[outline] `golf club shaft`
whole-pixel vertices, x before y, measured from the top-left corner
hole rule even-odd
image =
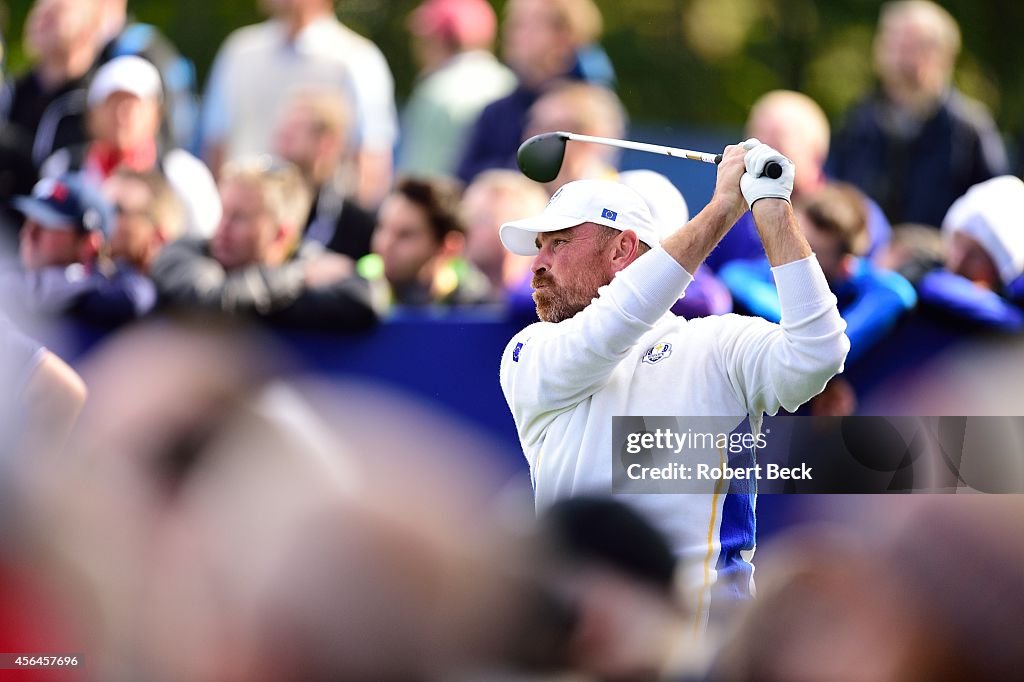
[[[594,143],[620,148],[628,149],[700,161],[707,163],[716,164],[721,161],[721,155],[645,143],[564,132],[558,134],[569,140]]]

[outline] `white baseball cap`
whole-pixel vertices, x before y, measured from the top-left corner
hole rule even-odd
[[[148,61],[138,56],[127,55],[115,58],[100,67],[94,77],[88,91],[88,105],[92,107],[104,101],[112,94],[118,92],[125,92],[135,95],[141,99],[160,98],[162,91],[162,83],[160,75],[155,66]]]
[[[535,243],[537,233],[553,232],[570,228],[585,223],[594,223],[622,231],[633,230],[641,241],[653,248],[660,243],[660,232],[644,199],[632,189],[620,183],[606,180],[580,180],[565,184],[555,192],[544,211],[540,215],[503,224],[500,229],[500,239],[508,250],[518,255],[531,256],[539,253]]]
[[[973,186],[952,204],[943,221],[942,229],[947,234],[962,232],[975,239],[993,260],[1004,283],[1008,284],[1024,273],[1024,231],[1021,224],[1021,213],[1024,209],[1024,182],[1014,176],[999,176]]]

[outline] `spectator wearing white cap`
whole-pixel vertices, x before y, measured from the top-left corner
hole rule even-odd
[[[994,291],[1001,291],[1024,273],[1024,227],[1021,222],[1021,214],[1024,209],[1024,182],[1013,176],[1001,176],[974,186],[962,197],[953,203],[943,222],[942,229],[950,242],[946,262],[947,269],[969,279],[974,283]]]
[[[408,29],[412,38],[412,52],[420,68],[418,80],[402,114],[402,140],[396,165],[403,174],[426,176],[454,174],[469,129],[484,106],[511,92],[517,82],[513,73],[499,62],[491,51],[498,24],[493,8],[484,0],[425,0],[409,16]]]
[[[128,0],[91,0],[99,6],[101,16],[99,40],[102,48],[97,60],[97,67],[120,56],[131,55],[140,56],[156,66],[161,76],[163,89],[162,106],[162,142],[189,149],[194,144],[197,130],[198,104],[195,67],[156,26],[136,21],[128,13]]]
[[[968,325],[1011,331],[1024,330],[1024,234],[1020,218],[1024,205],[1024,182],[1013,176],[1000,176],[973,186],[951,206],[942,223],[942,230],[946,244],[945,269],[933,271],[924,276],[918,284],[922,303],[950,314],[960,322]]]
[[[501,360],[500,381],[530,467],[537,507],[546,508],[561,498],[616,492],[665,534],[682,564],[680,581],[696,611],[694,629],[705,625],[715,585],[739,596],[751,594],[752,567],[748,560],[754,545],[754,488],[742,485],[706,486],[681,495],[671,482],[634,479],[624,465],[645,460],[651,467],[668,465],[652,449],[636,460],[613,441],[612,416],[677,415],[717,415],[712,430],[729,432],[749,421],[752,434],[760,428],[762,414],[795,409],[820,391],[842,368],[849,345],[836,300],[797,223],[789,201],[794,173],[793,164],[772,148],[751,140],[725,149],[715,192],[708,206],[684,226],[663,238],[649,208],[634,190],[612,181],[584,180],[563,185],[540,215],[502,225],[501,238],[508,250],[533,257],[534,295],[540,320],[511,338]],[[688,320],[669,314],[670,307],[682,296],[700,263],[746,209],[751,208],[772,266],[783,309],[781,324],[731,314]],[[721,466],[722,454],[715,447],[687,450],[687,465]],[[683,433],[677,419],[648,417],[638,429],[666,427]],[[778,180],[761,175],[768,161],[778,162],[784,170]]]
[[[138,56],[124,56],[113,59],[99,68],[88,90],[88,125],[90,140],[87,144],[69,147],[56,152],[41,167],[41,176],[53,177],[70,172],[81,172],[87,182],[99,187],[121,165],[140,173],[157,169],[166,177],[178,196],[185,210],[187,234],[206,238],[213,233],[220,219],[221,209],[217,189],[212,175],[202,162],[183,149],[165,149],[160,142],[162,86],[159,71],[148,61]]]

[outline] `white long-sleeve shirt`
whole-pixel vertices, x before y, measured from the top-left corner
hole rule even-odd
[[[781,406],[792,411],[822,390],[830,378],[842,370],[849,345],[834,297],[814,256],[773,268],[783,312],[780,324],[734,314],[687,320],[667,313],[693,277],[662,249],[656,248],[619,273],[587,308],[563,323],[533,323],[510,340],[501,360],[500,381],[530,467],[538,509],[572,495],[612,492],[612,416],[732,416],[731,427],[750,416],[752,428],[758,429],[762,413],[775,414]],[[728,570],[748,583],[753,570],[748,563],[754,544],[753,494],[729,495],[726,486],[712,494],[632,494],[618,496],[635,507],[666,534],[683,565],[685,590],[705,616],[711,588],[720,572]]]

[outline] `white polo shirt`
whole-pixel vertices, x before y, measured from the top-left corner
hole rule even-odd
[[[212,69],[203,102],[202,127],[204,141],[225,142],[228,160],[245,155],[271,152],[273,131],[285,107],[297,91],[310,86],[323,86],[336,89],[350,97],[356,118],[359,145],[377,151],[390,151],[396,142],[398,131],[393,78],[384,56],[376,45],[330,16],[314,21],[289,42],[284,22],[272,20],[239,29],[231,34],[219,50]]]
[[[693,278],[660,247],[647,253],[617,275],[581,313],[560,323],[534,323],[515,336],[504,349],[499,379],[530,467],[538,509],[563,498],[588,493],[612,492],[612,416],[719,416],[734,426],[750,416],[752,429],[759,428],[762,413],[775,414],[781,406],[792,411],[822,390],[830,378],[841,371],[849,346],[843,321],[815,256],[774,268],[783,314],[781,324],[733,314],[692,320],[675,317],[667,312]],[[752,570],[749,561],[754,545],[754,493],[730,495],[726,485],[709,494],[636,494],[620,495],[666,534],[682,563],[684,586],[701,619],[706,618],[712,586],[724,570],[749,586]]]

